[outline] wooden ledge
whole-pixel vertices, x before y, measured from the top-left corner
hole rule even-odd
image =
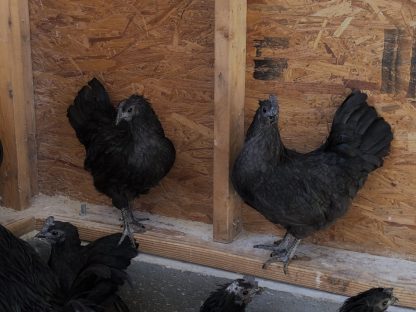
[[[293,261],[289,267],[289,275],[284,275],[281,264],[273,264],[266,270],[262,270],[262,264],[269,257],[269,252],[252,248],[253,244],[270,242],[277,238],[269,235],[256,234],[244,232],[239,235],[235,241],[229,244],[224,244],[212,241],[212,225],[152,215],[141,212],[139,215],[149,217],[150,221],[146,222],[148,230],[144,233],[135,235],[141,252],[239,273],[252,275],[267,279],[349,296],[376,286],[395,288],[395,295],[399,298],[401,306],[416,308],[416,262],[399,259],[378,256],[307,244],[300,244],[298,251],[301,260]],[[86,216],[79,216],[80,203],[61,197],[47,197],[36,200],[34,206],[12,220],[10,216],[0,221],[19,235],[34,229],[40,229],[46,216],[53,215],[58,220],[71,222],[78,227],[82,240],[91,241],[103,236],[120,231],[119,212],[114,208],[92,205],[88,205]]]
[[[177,260],[184,261],[243,274],[249,274],[263,278],[349,296],[376,286],[387,287],[394,287],[395,295],[399,298],[401,306],[416,308],[416,262],[358,253],[311,245],[304,245],[299,248],[300,260],[292,262],[289,267],[289,275],[284,275],[281,264],[273,264],[266,270],[262,270],[262,265],[268,256],[268,252],[253,249],[252,245],[272,238],[262,235],[257,235],[246,233],[241,234],[237,240],[230,244],[223,244],[201,239],[191,234],[162,228],[153,227],[145,233],[134,235],[140,244],[139,248],[141,252]],[[121,231],[119,226],[81,220],[77,218],[56,216],[57,220],[69,221],[78,227],[82,239],[89,241],[94,240],[102,236]],[[44,218],[36,218],[36,229],[40,229],[43,223]]]

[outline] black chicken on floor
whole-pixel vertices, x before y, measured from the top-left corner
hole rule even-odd
[[[114,234],[103,237],[85,246],[81,245],[79,234],[77,228],[68,222],[55,221],[53,217],[48,217],[45,222],[41,231],[36,235],[34,240],[39,240],[45,242],[51,246],[49,255],[48,265],[57,277],[61,290],[72,298],[77,294],[76,298],[84,301],[91,302],[97,307],[97,311],[109,306],[114,305],[120,311],[130,311],[117,294],[118,289],[123,285],[125,281],[129,281],[127,273],[125,271],[130,264],[132,259],[138,254],[137,249],[132,247],[129,241],[123,241],[119,246],[118,243],[122,234]],[[41,251],[42,258],[46,258],[45,257]],[[41,250],[48,250],[44,248]]]
[[[67,116],[79,139],[86,149],[85,167],[92,175],[96,189],[110,197],[114,206],[121,210],[123,222],[123,233],[120,243],[127,235],[134,245],[132,225],[136,226],[136,230],[143,231],[145,227],[139,222],[147,219],[139,219],[134,216],[132,211],[134,199],[146,193],[160,181],[169,171],[173,165],[176,153],[172,142],[165,136],[164,131],[158,118],[147,99],[139,95],[133,95],[119,104],[117,110],[111,105],[109,97],[104,87],[98,80],[94,78],[78,92],[73,104],[68,108]]]
[[[247,304],[251,302],[254,296],[262,291],[262,289],[254,279],[253,277],[247,277],[243,279],[237,279],[230,283],[221,286],[208,297],[200,308],[200,312],[244,312]]]
[[[339,312],[382,312],[387,311],[390,305],[392,305],[399,300],[393,295],[393,288],[373,288],[347,299],[339,310]]]
[[[286,148],[281,140],[278,128],[278,104],[275,96],[259,102],[259,107],[247,132],[244,145],[234,164],[231,177],[235,189],[245,202],[257,210],[271,222],[282,225],[287,230],[283,240],[270,245],[257,245],[253,247],[272,251],[271,258],[264,264],[264,268],[272,262],[280,261],[284,262],[284,272],[287,273],[287,267],[300,241],[313,233],[327,227],[337,219],[345,214],[353,199],[366,180],[370,172],[382,166],[384,157],[388,154],[393,136],[389,124],[376,113],[375,109],[367,104],[367,95],[357,90],[351,93],[336,112],[328,139],[322,146],[311,152],[303,154]]]
[[[105,239],[96,245],[87,252],[83,253],[61,252],[67,259],[60,257],[61,262],[58,262],[56,245],[65,244],[66,237],[58,232],[56,234],[51,232],[51,237],[43,237],[45,245],[50,244],[50,248],[43,248],[38,249],[42,254],[41,258],[29,243],[16,237],[4,227],[0,225],[0,311],[15,312],[104,312],[104,305],[114,305],[122,312],[129,312],[127,308],[116,294],[117,289],[127,278],[124,271],[137,252],[128,242],[116,248],[120,233],[116,238]],[[57,269],[56,271],[41,259],[52,263]],[[80,267],[81,262],[84,266]]]

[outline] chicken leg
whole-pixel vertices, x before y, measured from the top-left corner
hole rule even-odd
[[[285,274],[288,274],[288,266],[291,260],[294,256],[296,249],[299,244],[301,240],[286,232],[286,233],[283,239],[275,242],[271,245],[263,244],[252,246],[255,248],[263,249],[267,250],[271,250],[272,252],[269,259],[263,264],[263,269],[266,269],[271,263],[276,262],[283,262],[283,270]]]
[[[133,202],[131,200],[128,205],[128,208],[125,208],[121,209],[121,213],[122,217],[121,218],[123,222],[123,230],[122,235],[118,244],[119,246],[123,241],[127,236],[128,236],[133,246],[136,246],[135,240],[133,235],[134,233],[135,232],[141,233],[145,231],[145,226],[139,221],[143,221],[150,220],[147,218],[136,218],[134,215],[132,210],[133,206]],[[136,231],[131,230],[133,225]]]

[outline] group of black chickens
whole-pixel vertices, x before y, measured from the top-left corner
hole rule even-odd
[[[25,241],[15,237],[5,228],[0,225],[0,311],[22,312],[29,311],[105,311],[107,306],[114,306],[120,311],[129,311],[116,291],[128,280],[126,269],[137,254],[137,244],[133,235],[134,231],[144,231],[144,224],[133,213],[133,201],[159,183],[174,164],[176,152],[173,143],[166,137],[159,119],[147,99],[139,95],[132,95],[114,108],[103,85],[95,78],[80,90],[67,112],[69,121],[86,150],[85,167],[92,175],[96,189],[110,197],[114,206],[120,210],[123,222],[123,233],[104,237],[86,246],[82,245],[76,228],[69,223],[56,221],[50,216],[35,238]],[[242,199],[272,222],[286,228],[286,234],[282,240],[273,243],[253,246],[271,251],[270,257],[264,264],[264,269],[272,262],[282,262],[285,273],[300,241],[315,232],[328,226],[345,214],[353,199],[372,171],[382,166],[384,157],[388,154],[393,136],[390,126],[367,102],[367,95],[355,89],[345,100],[336,112],[328,138],[324,144],[312,152],[304,154],[285,148],[278,130],[279,104],[275,95],[261,101],[246,135],[244,145],[235,161],[231,174],[232,184]],[[199,311],[244,311],[245,307],[261,289],[253,278],[244,278],[223,286],[211,294]],[[397,300],[390,289],[375,288],[347,300],[339,311],[384,311]]]

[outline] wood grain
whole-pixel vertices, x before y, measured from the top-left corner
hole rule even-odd
[[[1,61],[0,68],[0,136],[3,146],[4,155],[3,162],[0,168],[0,183],[1,205],[19,210],[29,207],[32,196],[37,193],[37,173],[35,139],[35,126],[33,101],[32,66],[30,48],[29,18],[27,1],[21,0],[16,1],[6,0],[0,3],[0,57]]]
[[[39,174],[40,191],[47,194],[62,194],[89,202],[110,204],[109,200],[94,189],[90,175],[83,168],[84,152],[66,118],[66,110],[73,100],[78,89],[94,76],[102,80],[115,103],[135,92],[142,93],[149,99],[160,118],[168,137],[172,139],[177,151],[177,159],[169,175],[161,181],[160,185],[136,201],[137,208],[154,213],[207,222],[212,222],[212,195],[214,44],[214,2],[199,0],[156,1],[152,0],[139,1],[69,0],[30,0],[32,46],[38,140]]]
[[[163,230],[154,229],[142,234],[134,234],[139,244],[139,251],[159,256],[198,264],[234,272],[256,276],[267,279],[275,280],[344,295],[349,296],[376,286],[389,287],[394,287],[394,294],[400,299],[399,304],[408,307],[416,307],[416,288],[414,282],[416,274],[416,266],[414,262],[359,254],[330,248],[311,248],[302,250],[305,254],[314,255],[312,259],[293,261],[290,266],[288,275],[284,274],[280,264],[272,264],[268,270],[262,269],[262,264],[267,256],[268,252],[261,252],[243,244],[253,238],[246,235],[227,245],[204,240],[185,231],[174,233]],[[93,222],[76,217],[67,216],[56,216],[57,220],[70,222],[77,226],[80,233],[81,239],[91,241],[120,230],[117,226]],[[39,216],[36,220],[36,227],[38,231],[42,226],[45,217]],[[394,276],[384,273],[393,271],[395,272]]]
[[[144,210],[170,216],[212,223],[213,181],[212,175],[214,131],[214,1],[193,0],[155,1],[120,1],[30,0],[32,42],[38,146],[40,191],[49,194],[62,194],[90,202],[110,204],[109,200],[94,190],[90,176],[82,167],[84,152],[67,122],[65,112],[79,87],[94,75],[103,80],[116,102],[133,92],[142,92],[151,100],[178,152],[178,158],[172,171],[159,186],[135,203]],[[285,145],[300,151],[311,151],[326,139],[335,110],[352,88],[361,88],[369,94],[369,101],[393,127],[395,137],[390,156],[386,159],[384,167],[371,175],[347,215],[330,228],[315,235],[310,241],[319,244],[382,255],[396,256],[416,260],[416,206],[413,187],[416,183],[416,99],[413,95],[416,83],[414,18],[416,9],[412,2],[403,0],[340,1],[274,0],[249,0],[247,19],[247,56],[245,112],[246,127],[250,123],[258,101],[272,93],[278,94],[281,108],[280,128]],[[282,233],[252,209],[245,207],[243,212],[244,229],[278,234]]]
[[[16,236],[21,236],[35,230],[35,218],[33,217],[25,217],[10,222],[6,224],[3,225]]]
[[[285,145],[302,152],[309,151],[317,147],[326,139],[335,110],[352,88],[361,88],[369,94],[369,102],[393,126],[394,136],[391,153],[386,159],[384,167],[371,174],[363,189],[359,193],[347,215],[327,230],[316,234],[309,241],[319,244],[375,254],[395,256],[416,260],[416,204],[414,193],[416,182],[416,151],[415,147],[416,121],[415,98],[410,97],[414,72],[414,17],[416,13],[416,6],[408,1],[311,1],[248,0],[246,95],[246,127],[250,124],[259,99],[267,98],[270,93],[277,93],[280,103],[280,129]],[[243,212],[244,227],[248,230],[280,234],[282,230],[275,227],[247,205]],[[254,77],[256,60],[278,60],[282,64],[285,59],[288,65],[279,74],[274,67],[258,67],[260,79]],[[261,80],[273,74],[273,79]]]
[[[215,83],[214,98],[215,107],[214,128],[214,145],[213,218],[213,234],[214,240],[224,242],[231,242],[241,229],[241,200],[233,188],[230,179],[230,174],[232,166],[244,140],[244,108],[245,86],[245,58],[246,36],[246,12],[247,6],[246,1],[237,0],[233,1],[216,0],[215,5]]]

